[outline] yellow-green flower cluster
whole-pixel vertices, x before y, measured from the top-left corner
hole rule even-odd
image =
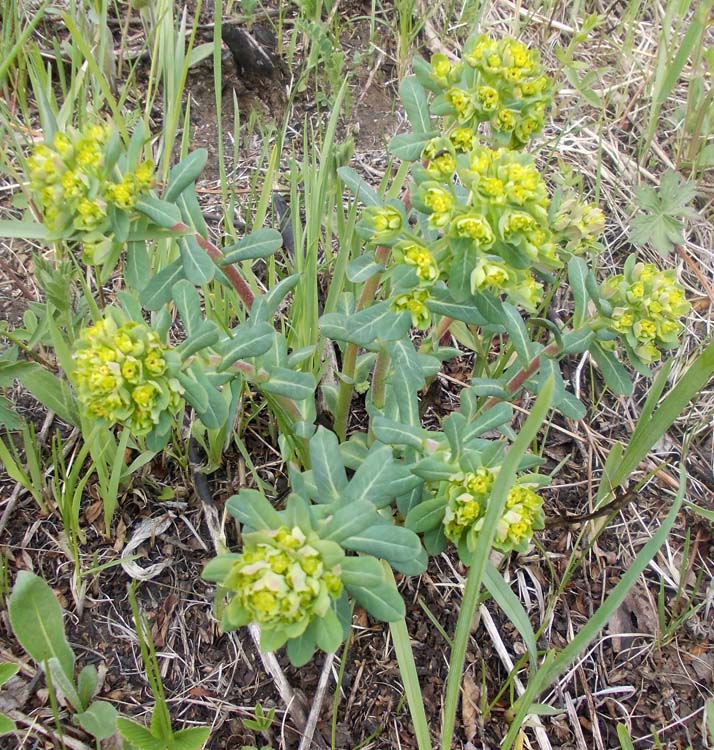
[[[552,216],[550,224],[558,245],[567,253],[578,254],[595,247],[597,239],[604,229],[605,219],[603,212],[597,205],[580,200],[574,194],[559,202],[557,209],[553,211],[555,199],[551,205],[551,212]]]
[[[683,288],[677,281],[673,270],[659,271],[654,264],[637,263],[630,269],[626,267],[625,274],[609,278],[603,285],[601,290],[604,298],[613,306],[612,314],[604,320],[609,328],[621,335],[629,349],[645,364],[651,364],[660,360],[662,350],[670,349],[677,346],[679,335],[683,329],[681,319],[690,309]]]
[[[449,241],[451,254],[439,258],[439,263],[448,274],[450,264],[460,253],[476,251],[471,278],[471,292],[489,291],[497,295],[505,293],[528,310],[535,310],[542,296],[542,287],[532,273],[532,268],[551,269],[562,266],[554,236],[549,224],[549,199],[546,185],[530,156],[507,149],[495,150],[476,144],[467,153],[459,154],[449,139],[437,138],[427,144],[423,151],[424,169],[418,169],[415,175],[420,182],[413,199],[414,205],[428,215],[429,226],[442,232]],[[454,157],[456,165],[453,173],[438,178],[442,168],[431,168],[437,158],[444,165],[446,153]]]
[[[475,471],[457,475],[447,483],[446,491],[447,503],[443,523],[445,536],[461,548],[464,544],[470,552],[474,549],[481,530],[489,499],[495,480],[495,471],[481,466]],[[525,550],[535,530],[543,527],[542,499],[532,488],[525,484],[517,484],[509,491],[503,515],[499,519],[493,545],[502,551]]]
[[[235,594],[228,605],[226,615],[232,626],[238,627],[255,621],[269,636],[276,649],[288,640],[301,636],[313,619],[323,617],[342,592],[341,570],[339,564],[330,566],[326,564],[321,546],[335,544],[307,537],[301,529],[283,526],[276,530],[256,532],[244,535],[244,551],[233,565],[223,582],[224,586]]]
[[[96,245],[111,234],[111,207],[126,211],[134,207],[139,197],[148,190],[153,181],[154,165],[149,161],[143,162],[134,170],[115,178],[112,166],[107,163],[107,149],[110,133],[108,126],[93,124],[78,131],[69,127],[66,132],[58,132],[51,141],[35,147],[27,162],[30,188],[35,195],[45,225],[54,234]]]
[[[444,105],[452,121],[461,128],[476,129],[480,123],[490,122],[492,135],[498,144],[520,149],[535,134],[543,128],[545,111],[552,98],[552,81],[544,72],[538,52],[511,38],[496,41],[485,35],[480,35],[467,41],[461,61],[453,63],[441,53],[431,57],[430,79],[443,93],[443,105],[438,101],[434,104],[438,112]]]
[[[487,502],[495,480],[495,473],[486,467],[480,467],[474,472],[468,472],[455,476],[448,482],[447,491],[447,505],[443,522],[445,536],[457,544],[462,536],[476,527],[477,522],[485,515]]]
[[[82,331],[74,350],[75,369],[72,374],[80,402],[91,417],[102,419],[111,425],[118,423],[127,426],[134,435],[146,435],[158,424],[164,413],[175,414],[181,407],[183,390],[179,382],[170,374],[167,360],[172,354],[168,347],[162,345],[157,334],[145,324],[132,321],[118,323],[110,314],[103,319]]]
[[[393,299],[391,305],[392,309],[396,312],[402,312],[406,311],[410,313],[413,327],[421,329],[426,329],[429,325],[431,321],[431,314],[427,306],[429,298],[429,293],[428,289],[420,288],[416,288],[411,291],[396,295]]]

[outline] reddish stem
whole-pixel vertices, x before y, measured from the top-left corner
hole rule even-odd
[[[220,249],[196,232],[195,237],[198,243],[207,253],[216,265],[227,277],[236,291],[246,307],[249,311],[252,307],[255,297],[247,282],[237,267],[233,265],[222,265],[224,256]],[[181,222],[171,227],[171,231],[180,232],[190,232],[191,228]]]

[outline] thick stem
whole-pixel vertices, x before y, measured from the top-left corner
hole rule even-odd
[[[196,232],[195,237],[198,243],[206,252],[216,265],[227,277],[243,302],[245,306],[249,311],[252,307],[255,297],[246,280],[236,266],[232,265],[222,265],[224,256],[220,249]],[[191,232],[191,228],[181,222],[171,227],[172,231],[184,233]]]
[[[379,353],[374,367],[371,390],[372,402],[377,409],[381,411],[384,407],[386,388],[386,376],[389,366],[390,360],[390,356],[386,349],[382,348]]]

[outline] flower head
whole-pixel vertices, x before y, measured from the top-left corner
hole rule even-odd
[[[175,414],[182,405],[181,395],[182,389],[177,380],[169,376],[167,362],[168,348],[162,345],[156,333],[143,323],[122,320],[118,323],[111,315],[107,315],[103,320],[83,330],[76,344],[74,353],[75,367],[72,377],[77,389],[79,399],[89,415],[103,419],[111,425],[118,423],[127,426],[135,435],[146,435],[158,424],[163,413]]]
[[[278,648],[288,640],[301,636],[312,620],[324,616],[342,592],[341,569],[339,564],[328,564],[325,552],[331,558],[340,558],[342,554],[337,545],[305,534],[300,528],[282,526],[276,530],[264,530],[244,535],[244,551],[234,563],[222,584],[234,594],[226,612],[231,624],[235,628],[253,621],[264,631],[272,635],[271,640]]]

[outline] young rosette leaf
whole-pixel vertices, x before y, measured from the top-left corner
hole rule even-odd
[[[633,255],[625,263],[624,274],[611,277],[605,281],[601,288],[601,295],[611,305],[611,315],[600,314],[593,327],[597,330],[604,328],[617,334],[624,345],[633,365],[646,367],[660,361],[663,351],[677,347],[680,335],[684,328],[681,319],[690,309],[683,287],[677,281],[674,270],[659,271],[654,264],[636,263]],[[602,349],[613,351],[616,342],[600,341]]]
[[[180,359],[172,349],[161,342],[158,334],[143,322],[128,320],[122,311],[113,308],[106,311],[104,318],[82,331],[74,347],[74,369],[70,375],[76,389],[79,402],[90,417],[104,421],[108,425],[120,424],[126,426],[137,436],[147,435],[164,421],[165,414],[173,419],[183,406],[182,387],[174,374],[180,365]]]

